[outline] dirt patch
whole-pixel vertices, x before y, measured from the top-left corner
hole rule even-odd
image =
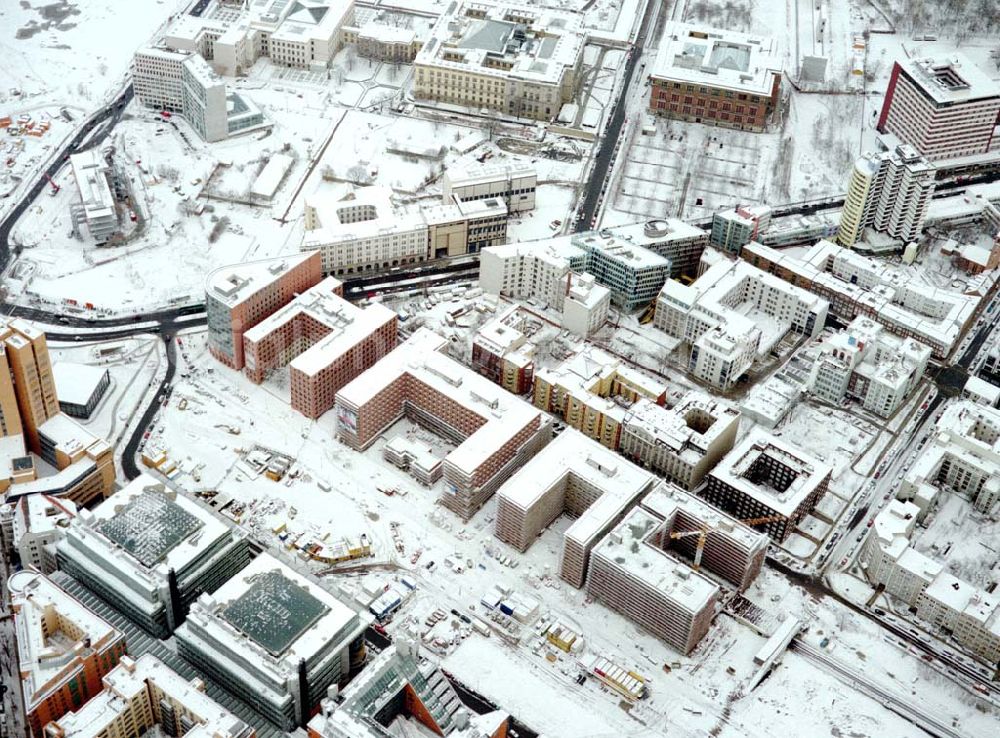
[[[49,4],[32,7],[26,0],[22,0],[21,7],[25,9],[33,9],[41,16],[41,21],[32,20],[17,30],[16,35],[17,40],[25,40],[31,38],[40,32],[51,30],[66,31],[73,28],[78,24],[65,22],[68,18],[80,14],[80,10],[67,0]]]

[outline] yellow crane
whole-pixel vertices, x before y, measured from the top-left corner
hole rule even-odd
[[[679,539],[694,536],[698,536],[698,540],[694,560],[693,568],[696,572],[700,569],[701,559],[708,534],[717,529],[705,526],[696,530],[672,533],[668,536],[672,539]],[[779,520],[785,519],[785,516],[778,514],[739,520],[739,522],[751,527],[762,524]]]

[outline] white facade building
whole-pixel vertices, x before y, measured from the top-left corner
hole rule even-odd
[[[83,212],[90,234],[98,243],[105,243],[118,228],[118,218],[114,198],[108,180],[108,166],[100,152],[100,147],[96,147],[84,152],[70,155],[70,160],[75,180],[82,200]]]
[[[455,200],[467,201],[494,198],[502,199],[510,213],[529,211],[534,209],[537,183],[537,175],[534,167],[526,165],[495,165],[478,168],[474,170],[447,170],[442,177],[442,194],[443,204],[450,204]]]
[[[789,330],[815,338],[823,328],[829,306],[826,300],[798,287],[793,286],[742,261],[729,261],[718,252],[709,250],[702,255],[702,270],[698,279],[689,286],[675,281],[667,281],[658,295],[654,326],[690,346],[688,368],[692,375],[711,385],[725,390],[731,388],[750,367],[757,356],[768,352]],[[761,323],[769,328],[766,336],[760,328]]]
[[[854,164],[836,240],[843,246],[853,246],[864,238],[864,229],[870,228],[877,232],[887,234],[890,238],[908,243],[919,238],[935,186],[935,168],[911,146],[903,144],[891,151],[863,154]]]
[[[499,198],[463,201],[455,200],[452,204],[405,208],[394,205],[388,187],[361,187],[342,199],[315,193],[305,199],[305,231],[300,251],[321,251],[323,273],[340,276],[362,273],[422,262],[434,258],[464,254],[506,242],[507,208]]]
[[[867,578],[872,584],[882,586],[887,593],[902,600],[915,610],[919,618],[950,633],[956,641],[991,665],[1000,663],[1000,597],[977,588],[944,570],[943,566],[910,546],[910,538],[924,511],[912,502],[894,500],[878,515],[860,551],[859,560]]]
[[[663,475],[665,479],[689,491],[698,486],[712,467],[734,447],[741,414],[734,408],[699,391],[689,391],[670,409],[648,401],[637,402],[625,412],[621,431],[619,451],[625,456]]]
[[[206,508],[144,473],[93,510],[80,510],[55,546],[59,566],[155,636],[167,637],[181,621],[189,604],[202,593],[213,591],[250,560],[245,531],[227,524]]]
[[[18,554],[23,568],[31,567],[45,574],[49,574],[57,569],[55,546],[63,531],[77,514],[77,506],[70,500],[43,494],[32,494],[10,502],[13,507],[12,528],[12,543]]]
[[[937,422],[937,433],[904,476],[897,494],[900,499],[913,500],[921,510],[922,517],[933,507],[939,488],[946,488],[966,497],[976,509],[985,514],[993,514],[1000,506],[1000,410],[965,400],[948,406]]]
[[[859,398],[864,408],[882,417],[892,416],[915,388],[923,376],[931,354],[931,349],[913,338],[901,338],[890,333],[872,319],[865,316],[859,316],[844,330],[821,343],[811,369],[807,385],[814,394],[832,403],[840,403],[846,395]]]
[[[212,69],[200,54],[163,48],[143,47],[134,54],[132,72],[136,96],[143,105],[158,110],[179,114],[208,142],[220,141],[238,133],[262,126],[264,121],[262,112],[247,98],[228,90],[224,82]]]
[[[271,721],[289,731],[308,722],[312,707],[326,695],[328,687],[344,682],[352,666],[360,665],[364,656],[363,633],[373,620],[369,614],[356,612],[342,593],[335,594],[323,588],[318,581],[302,574],[264,552],[213,593],[201,595],[193,604],[186,620],[175,633],[179,653],[230,691],[251,704]]]

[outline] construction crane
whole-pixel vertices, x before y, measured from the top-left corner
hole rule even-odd
[[[693,568],[697,572],[700,568],[702,555],[708,534],[717,529],[705,526],[696,530],[672,533],[668,536],[672,539],[680,539],[698,535],[698,540],[694,560]],[[739,522],[751,527],[766,523],[785,519],[785,516],[778,514],[772,515],[739,520]]]
[[[52,178],[48,173],[44,173],[44,177],[48,180],[51,190],[50,189],[50,193],[53,197],[59,192],[61,188]]]

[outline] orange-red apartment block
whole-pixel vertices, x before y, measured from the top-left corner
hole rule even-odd
[[[748,131],[761,132],[765,129],[780,100],[783,61],[776,39],[708,28],[677,22],[667,22],[662,45],[650,73],[650,112],[672,118]]]
[[[396,347],[397,340],[397,315],[377,302],[363,309],[342,299],[342,282],[332,277],[320,280],[318,254],[314,252],[301,259],[295,257],[226,268],[209,277],[207,304],[211,305],[212,293],[222,291],[216,298],[220,317],[218,333],[214,334],[212,311],[209,307],[210,346],[214,355],[228,365],[241,369],[252,382],[261,383],[270,372],[289,365],[292,407],[310,418],[316,418],[334,406],[336,392]],[[229,285],[237,286],[235,297],[225,295]],[[230,303],[227,313],[221,311],[227,298]],[[286,294],[293,285],[293,295]]]
[[[443,505],[467,520],[481,507],[504,481],[551,439],[551,417],[445,355],[449,342],[428,329],[420,329],[404,343],[343,388],[336,396],[337,434],[339,439],[356,450],[365,449],[402,417],[408,417],[458,445],[443,461],[444,490],[441,499]]]
[[[20,687],[23,691],[28,723],[35,738],[41,738],[45,724],[79,708],[103,689],[102,678],[116,666],[125,652],[125,635],[101,618],[42,574],[25,570],[13,575],[9,580],[20,667]]]

